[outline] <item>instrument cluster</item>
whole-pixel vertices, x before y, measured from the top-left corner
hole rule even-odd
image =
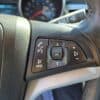
[[[58,17],[62,14],[63,8],[63,3],[64,5],[63,0],[19,0],[19,11],[20,15],[28,19],[34,20],[45,21],[46,21],[46,22]]]

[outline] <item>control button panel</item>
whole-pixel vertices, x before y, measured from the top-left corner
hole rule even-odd
[[[52,47],[50,52],[51,54],[51,58],[54,60],[62,60],[63,58],[63,48],[60,46],[56,46]]]
[[[45,71],[51,69],[57,68],[60,67],[65,66],[67,67],[69,65],[80,63],[86,60],[86,57],[83,51],[79,45],[72,41],[59,40],[49,39],[38,39],[36,42],[35,51],[34,55],[33,60],[32,72],[38,72]]]
[[[68,48],[65,48],[65,41],[61,40],[51,40],[53,39],[49,40],[48,52],[47,57],[47,69],[51,69],[56,68],[67,65],[69,62],[70,57]],[[52,55],[50,55],[50,51],[52,50]]]
[[[33,60],[32,72],[39,72],[47,70],[46,69],[46,65],[47,53],[48,39],[38,39],[36,42],[35,51],[34,55]]]
[[[75,43],[71,41],[67,41],[66,44],[66,48],[67,46],[70,50],[71,55],[70,53],[71,59],[71,64],[75,64],[80,63],[85,61],[86,59],[85,53],[83,51],[80,47],[81,46],[79,46]]]

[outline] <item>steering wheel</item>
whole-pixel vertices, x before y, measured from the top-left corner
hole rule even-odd
[[[66,86],[71,85],[76,83],[88,81],[87,85],[86,84],[86,89],[83,96],[83,100],[98,100],[100,99],[99,94],[100,94],[99,89],[100,65],[100,28],[99,20],[100,12],[100,1],[98,0],[88,0],[89,10],[89,14],[88,14],[86,19],[79,24],[72,26],[74,25],[61,25],[41,22],[35,21],[29,21],[23,18],[14,16],[4,15],[0,15],[0,70],[0,99],[3,100],[35,100],[37,96],[43,92],[48,90]],[[93,90],[94,92],[91,91]]]

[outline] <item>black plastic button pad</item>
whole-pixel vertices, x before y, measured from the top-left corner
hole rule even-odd
[[[51,40],[49,40],[49,46],[48,46],[48,54],[47,54],[47,69],[53,69],[53,68],[57,68],[58,67],[64,66],[67,65],[69,61],[69,57],[71,56],[69,54],[68,48],[65,48],[65,41],[62,40],[53,40],[51,39]],[[61,58],[61,59],[58,60],[58,59],[54,59],[54,57],[51,57],[54,56],[55,54],[51,56],[50,54],[50,51],[52,48],[57,48],[61,50],[58,50],[57,52],[60,52],[60,55],[61,57],[58,57]],[[62,55],[62,56],[61,55]]]
[[[59,40],[49,39],[38,39],[36,42],[34,57],[33,61],[32,72],[38,72],[45,71],[51,69],[57,68],[59,67],[71,65],[83,62],[86,60],[86,57],[83,51],[79,45],[72,41]]]
[[[38,39],[36,42],[35,51],[34,55],[33,60],[32,72],[39,72],[47,70],[46,69],[46,65],[47,53],[48,39]]]

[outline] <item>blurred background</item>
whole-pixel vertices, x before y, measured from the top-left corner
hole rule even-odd
[[[25,17],[29,19],[45,21],[50,21],[54,19],[74,11],[82,9],[87,9],[87,5],[85,1],[83,0],[0,0],[0,13],[14,15],[21,16]],[[38,12],[41,11],[42,11],[42,13]]]

